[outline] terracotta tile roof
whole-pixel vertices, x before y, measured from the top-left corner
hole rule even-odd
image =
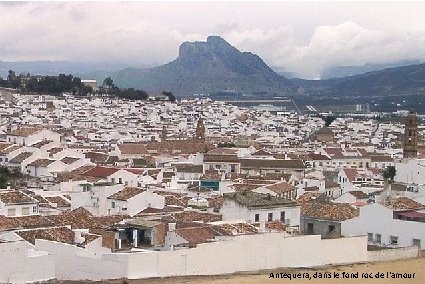
[[[145,190],[140,188],[134,187],[126,187],[120,191],[113,194],[107,197],[108,199],[112,199],[117,200],[126,201],[131,198],[145,191]]]
[[[136,214],[136,216],[150,215],[153,214],[161,214],[165,213],[178,212],[182,211],[185,209],[183,207],[175,206],[165,206],[165,207],[161,209],[149,207],[143,210]]]
[[[260,169],[258,168],[279,169],[304,169],[305,167],[304,163],[300,160],[294,160],[274,159],[240,159],[241,164],[241,168],[255,168]]]
[[[266,186],[264,187],[278,194],[288,192],[290,192],[296,189],[295,186],[292,185],[284,181],[282,182],[281,182]]]
[[[165,198],[165,204],[168,205],[179,206],[183,207],[187,207],[188,205],[188,200],[191,198],[187,197],[186,198],[182,197],[178,197],[171,195],[166,195]]]
[[[205,154],[204,157],[203,161],[206,162],[221,162],[236,163],[240,163],[240,162],[239,158],[235,155],[231,155],[209,154]]]
[[[336,182],[326,179],[325,182],[325,189],[338,188],[341,186]]]
[[[9,163],[14,164],[19,164],[23,162],[25,160],[33,155],[33,153],[29,152],[23,152],[19,154],[9,161]]]
[[[345,172],[345,173],[347,177],[350,182],[354,181],[357,176],[358,176],[358,172],[357,169],[352,169],[346,168],[342,170]]]
[[[81,159],[73,157],[72,157],[65,157],[63,158],[59,161],[63,162],[63,163],[68,165],[72,164],[77,161]]]
[[[291,201],[285,198],[263,194],[255,193],[250,191],[246,191],[242,193],[237,192],[235,193],[227,193],[223,195],[225,200],[227,199],[232,200],[241,205],[243,205],[249,208],[268,208],[281,207],[283,206],[288,207],[297,206],[297,202]]]
[[[125,143],[118,145],[119,151],[120,149],[121,154],[125,155],[129,155],[138,154],[148,155],[149,153],[145,145],[138,143]]]
[[[83,173],[84,176],[88,176],[97,177],[106,178],[111,175],[120,170],[116,168],[105,167],[97,166],[88,170]]]
[[[96,217],[94,216],[84,208],[80,207],[71,211],[65,211],[58,215],[51,215],[46,217],[53,222],[57,226],[71,226],[72,229],[102,229],[107,228],[113,225],[118,222],[122,221],[125,218],[129,217],[125,215],[115,215]]]
[[[315,202],[311,202],[302,206],[301,212],[302,216],[312,218],[323,220],[336,221],[342,221],[356,217],[359,215],[359,210],[346,203],[329,203]]]
[[[317,160],[321,161],[322,160],[331,160],[330,158],[326,156],[321,154],[310,153],[305,157],[309,160],[317,161]]]
[[[266,222],[265,225],[266,230],[274,232],[285,232],[286,230],[287,225],[284,223],[280,221],[274,221],[270,222]]]
[[[214,147],[207,143],[201,141],[189,139],[187,140],[169,140],[158,142],[157,141],[148,143],[146,147],[149,150],[156,150],[158,153],[163,154],[171,153],[171,154],[175,153],[184,154],[190,154],[203,153]]]
[[[21,217],[6,217],[2,215],[0,215],[0,231],[3,230],[9,230],[22,228],[26,229],[30,228],[45,227],[52,226],[55,224],[48,219],[48,218],[38,215],[27,216]]]
[[[176,229],[176,233],[187,241],[189,246],[196,246],[197,244],[210,242],[214,241],[215,237],[228,235],[230,234],[217,226],[204,226],[202,227],[196,227],[184,228]]]
[[[258,233],[258,229],[253,225],[246,223],[226,223],[217,225],[219,227],[229,235],[246,234],[254,234]]]
[[[45,159],[38,159],[28,164],[28,166],[41,167],[46,167],[54,162],[55,162],[55,160]]]
[[[236,154],[238,150],[234,148],[215,148],[217,149],[213,149],[207,152],[207,154],[216,155],[236,155]]]
[[[347,192],[349,193],[355,197],[357,199],[368,199],[369,196],[365,193],[361,191],[351,191]]]
[[[17,129],[10,132],[9,135],[13,136],[26,137],[30,136],[31,135],[41,131],[42,130],[41,128],[29,127],[21,127]]]
[[[58,147],[54,147],[56,148],[52,148],[46,151],[48,152],[52,155],[56,154],[64,150],[62,149],[64,148]]]
[[[1,150],[0,151],[1,154],[8,154],[20,148],[20,146],[16,145],[12,145],[9,147],[5,148]]]
[[[416,210],[423,209],[425,206],[409,198],[405,197],[401,197],[397,198],[388,198],[384,200],[383,205],[388,208],[394,211],[409,210]]]
[[[218,197],[207,198],[209,207],[218,209],[222,207],[224,200],[225,199],[221,196],[216,196]]]
[[[25,204],[38,203],[38,201],[26,194],[20,191],[19,191],[13,190],[15,191],[0,191],[0,201],[5,204]]]
[[[39,148],[52,142],[54,141],[52,140],[45,140],[38,142],[31,145],[31,147]]]
[[[314,201],[321,198],[323,196],[327,196],[323,193],[321,193],[317,191],[308,191],[310,192],[306,192],[299,196],[297,200],[299,204],[303,205],[304,204]]]
[[[371,155],[370,158],[371,158],[371,162],[393,162],[394,160],[394,159],[390,157],[392,156],[384,155]]]
[[[109,156],[108,154],[96,152],[88,152],[84,154],[86,158],[90,159],[91,162],[98,164],[104,164],[107,160]]]
[[[20,237],[33,244],[35,244],[35,239],[41,239],[53,241],[70,244],[74,244],[75,237],[75,233],[70,229],[66,227],[57,227],[58,228],[35,229],[37,230],[20,231],[16,232]]]
[[[172,216],[178,221],[184,221],[188,222],[195,221],[200,221],[206,223],[218,221],[222,221],[222,216],[219,214],[189,210],[181,212],[173,213],[172,212]]]
[[[177,170],[177,172],[192,173],[203,173],[203,167],[202,165],[184,164],[175,164],[174,166]]]
[[[62,197],[60,196],[49,196],[44,198],[49,201],[51,203],[56,203],[57,205],[57,207],[69,207],[72,205],[69,202]]]
[[[14,144],[8,143],[6,143],[0,142],[0,151],[2,151],[7,148],[13,145]]]

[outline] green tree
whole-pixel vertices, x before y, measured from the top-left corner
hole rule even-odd
[[[336,119],[335,116],[327,116],[324,118],[325,124],[326,127],[330,126],[332,122]]]
[[[170,102],[175,102],[176,100],[176,98],[172,92],[164,91],[163,90],[162,95],[167,96]]]
[[[394,166],[387,166],[383,173],[383,175],[384,179],[388,180],[390,183],[394,181],[394,178],[396,174],[396,170]]]
[[[110,77],[108,77],[104,79],[103,83],[103,87],[108,88],[106,89],[111,89],[115,87],[115,85],[112,78]]]
[[[6,177],[2,174],[0,174],[0,189],[8,188],[7,187],[7,181]]]

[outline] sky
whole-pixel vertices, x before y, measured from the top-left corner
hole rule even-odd
[[[301,2],[297,1],[249,2],[238,1],[232,2],[160,2],[0,2],[0,61],[23,61],[56,60],[122,63],[137,67],[162,65],[176,58],[180,44],[185,41],[205,41],[209,35],[219,35],[241,51],[249,51],[257,54],[269,65],[289,72],[293,72],[304,78],[318,78],[324,69],[337,66],[390,63],[405,60],[425,60],[425,2],[368,2],[364,1],[352,2],[343,1],[331,2]]]

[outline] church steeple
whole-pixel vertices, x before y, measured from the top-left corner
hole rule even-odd
[[[406,116],[405,123],[405,127],[403,143],[403,158],[415,158],[417,157],[418,147],[418,129],[419,121],[416,115],[416,113],[412,112],[411,111],[407,117]]]
[[[167,139],[167,130],[165,124],[162,129],[161,136],[161,141],[166,141]]]
[[[195,135],[195,139],[196,139],[204,141],[205,139],[205,128],[204,123],[202,117],[200,117],[197,123],[196,131]]]

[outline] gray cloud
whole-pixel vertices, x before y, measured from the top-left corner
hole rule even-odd
[[[257,53],[269,64],[311,78],[317,77],[324,68],[339,65],[361,65],[367,63],[383,63],[404,60],[425,60],[425,23],[422,18],[425,13],[425,3],[384,2],[332,3],[311,2],[307,3],[285,2],[77,2],[17,2],[11,5],[0,2],[0,36],[2,43],[0,47],[0,61],[57,60],[125,63],[134,66],[150,66],[163,64],[177,57],[179,44],[184,41],[205,40],[208,35],[215,34],[220,35],[242,51],[251,51]]]

